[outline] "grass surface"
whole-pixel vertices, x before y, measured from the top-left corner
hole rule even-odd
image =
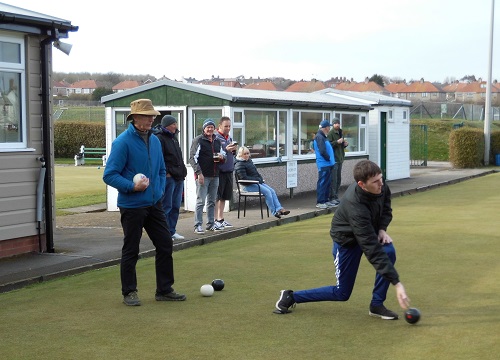
[[[397,268],[414,306],[422,311],[420,324],[408,325],[404,320],[386,321],[368,317],[368,308],[374,276],[374,269],[363,259],[351,300],[341,303],[330,302],[299,304],[290,315],[271,314],[280,289],[289,288],[297,290],[334,283],[331,243],[328,233],[331,216],[327,215],[250,234],[237,238],[175,252],[176,290],[189,296],[185,303],[155,303],[154,258],[143,259],[138,262],[138,283],[143,306],[130,308],[121,303],[119,267],[111,267],[44,283],[0,295],[0,328],[2,335],[2,359],[275,359],[280,358],[333,359],[496,359],[500,350],[498,335],[500,331],[500,282],[498,205],[500,201],[499,183],[500,173],[409,196],[399,197],[392,202],[395,216],[388,233],[394,238],[398,255]],[[215,278],[224,278],[227,287],[210,298],[201,297],[199,287]],[[386,305],[402,314],[391,286]]]
[[[97,166],[55,166],[56,215],[64,215],[64,209],[101,203],[106,202],[106,186],[102,179],[104,168]]]
[[[54,106],[54,112],[63,108],[63,112],[58,120],[63,121],[86,121],[105,122],[105,106],[80,106],[62,107]]]

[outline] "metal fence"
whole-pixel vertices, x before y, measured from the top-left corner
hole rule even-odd
[[[99,101],[95,101],[85,100],[84,99],[80,100],[78,100],[56,99],[58,100],[54,100],[53,106],[58,107],[64,107],[79,106],[77,107],[84,106],[94,107],[98,106],[103,107],[105,106]]]
[[[427,125],[410,125],[410,166],[427,166],[428,156],[428,130]]]
[[[485,105],[480,105],[457,103],[435,102],[422,102],[420,103],[414,103],[410,113],[412,118],[450,118],[462,120],[472,120],[483,121],[485,116]],[[491,119],[495,121],[500,121],[500,107],[491,107]]]

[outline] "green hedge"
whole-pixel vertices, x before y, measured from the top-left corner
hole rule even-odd
[[[490,164],[495,164],[495,155],[500,154],[500,131],[492,131],[490,139]]]
[[[455,168],[470,168],[479,167],[484,165],[484,150],[485,146],[484,137],[484,130],[468,127],[463,127],[450,133],[449,142],[449,147],[450,161]],[[500,131],[496,130],[491,132],[490,141],[490,164],[495,164],[495,155],[500,153]]]
[[[455,168],[473,168],[482,166],[484,159],[484,132],[481,130],[468,127],[464,127],[450,132],[449,145],[449,151],[450,161]]]
[[[105,124],[92,122],[85,122],[79,121],[75,122],[65,121],[58,121],[54,123],[54,152],[55,158],[72,158],[78,153],[81,146],[97,148],[106,148],[105,129]]]

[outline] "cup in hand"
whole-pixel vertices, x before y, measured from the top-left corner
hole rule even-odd
[[[220,162],[220,157],[219,153],[214,153],[213,156],[213,161],[217,163]]]

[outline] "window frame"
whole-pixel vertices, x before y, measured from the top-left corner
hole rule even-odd
[[[356,151],[351,151],[352,140],[346,149],[345,156],[348,157],[355,156],[364,155],[368,154],[368,135],[369,137],[368,121],[369,113],[359,112],[352,112],[347,111],[343,112],[336,112],[334,116],[340,119],[340,126],[344,131],[344,116],[358,116],[357,124],[356,141]],[[364,150],[360,150],[361,147]],[[347,139],[351,137],[346,137]]]
[[[18,110],[19,114],[20,141],[12,142],[0,142],[0,152],[8,152],[28,149],[27,136],[27,129],[28,123],[26,113],[26,105],[27,101],[26,94],[26,70],[25,47],[25,41],[24,37],[0,33],[0,42],[4,42],[13,43],[18,45],[20,54],[19,63],[0,61],[0,73],[12,73],[19,76],[19,88],[18,92],[19,106]],[[2,86],[9,86],[6,84]]]

